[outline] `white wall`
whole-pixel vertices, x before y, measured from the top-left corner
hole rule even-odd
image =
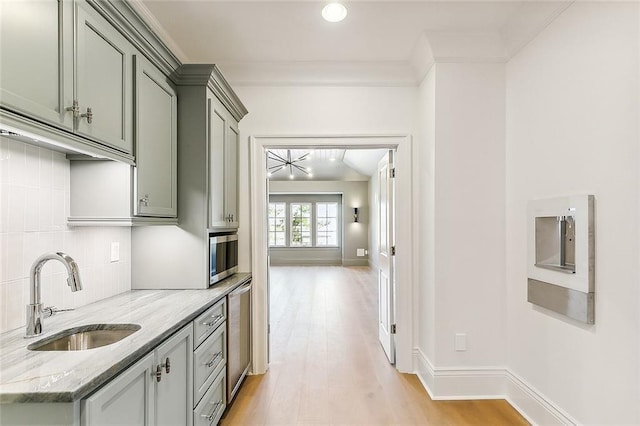
[[[504,225],[504,64],[451,63],[435,65],[421,85],[416,130],[419,160],[422,165],[418,186],[420,209],[423,215],[419,230],[420,256],[425,258],[425,262],[416,261],[420,266],[420,327],[418,345],[423,357],[436,368],[502,366],[505,360]],[[454,342],[456,333],[467,333],[467,351],[455,351]]]
[[[251,210],[249,184],[251,173],[249,166],[249,136],[360,135],[370,135],[383,134],[406,135],[411,133],[416,92],[414,87],[352,87],[300,86],[280,87],[234,86],[234,90],[250,112],[240,123],[241,144],[239,152],[239,164],[240,188],[239,207],[244,217]],[[251,222],[248,217],[239,230],[239,270],[251,270],[250,245],[251,228],[246,225]]]
[[[417,108],[416,127],[416,157],[420,163],[417,168],[419,186],[418,211],[422,212],[422,220],[417,221],[418,245],[418,256],[421,261],[415,261],[419,269],[420,294],[417,298],[417,305],[415,309],[418,314],[419,325],[416,329],[417,335],[415,340],[417,346],[429,360],[435,360],[435,336],[436,332],[435,315],[436,304],[435,295],[435,174],[436,84],[436,67],[433,66],[419,87],[419,99]]]
[[[29,302],[29,269],[35,259],[42,254],[49,252],[62,251],[73,257],[78,264],[84,290],[72,293],[66,283],[66,269],[59,262],[49,261],[42,270],[42,300],[45,306],[55,306],[59,308],[75,308],[129,290],[131,281],[130,251],[131,239],[130,228],[67,228],[66,221],[69,211],[69,162],[63,154],[0,137],[0,332],[25,326],[25,307]],[[110,263],[110,242],[120,242],[120,262]]]
[[[575,2],[507,65],[506,220],[506,258],[508,361],[509,369],[578,422],[584,424],[640,424],[639,361],[639,275],[638,222],[640,217],[638,192],[639,44],[639,3],[607,3]],[[587,326],[534,306],[526,302],[526,202],[532,199],[584,193],[595,194],[596,203],[596,325]]]
[[[437,302],[436,321],[435,361],[438,366],[455,366],[502,365],[505,359],[504,292],[504,64],[438,64],[436,77],[435,130],[435,288]],[[456,352],[453,347],[454,333],[468,333],[468,348],[467,352]]]

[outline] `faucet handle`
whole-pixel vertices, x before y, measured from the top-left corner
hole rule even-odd
[[[49,307],[44,307],[42,310],[42,314],[44,318],[47,318],[52,316],[59,311],[55,306],[51,306]]]
[[[49,306],[51,307],[44,307],[42,310],[43,317],[46,318],[50,317],[57,313],[62,312],[70,311],[75,310],[71,308],[63,309],[58,309],[58,308],[54,306]]]

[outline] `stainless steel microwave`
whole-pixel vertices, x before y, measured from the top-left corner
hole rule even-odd
[[[238,268],[238,239],[237,234],[210,234],[209,239],[209,250],[210,268],[209,272],[210,286],[229,276],[237,272]]]

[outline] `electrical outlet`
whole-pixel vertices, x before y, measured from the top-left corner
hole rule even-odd
[[[455,350],[458,351],[466,351],[467,349],[467,334],[465,333],[456,333],[455,336]]]
[[[365,256],[365,249],[359,248],[357,250],[357,256],[360,257]]]
[[[118,262],[120,259],[120,247],[119,242],[113,242],[111,243],[110,254],[110,262]]]

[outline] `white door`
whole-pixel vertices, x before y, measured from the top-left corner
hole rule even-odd
[[[378,165],[379,205],[379,233],[378,264],[378,287],[379,309],[378,323],[379,327],[379,340],[390,362],[395,363],[394,330],[392,330],[395,321],[394,308],[394,254],[395,250],[394,246],[393,223],[394,202],[393,191],[394,184],[393,175],[393,151],[389,151],[380,161]]]

